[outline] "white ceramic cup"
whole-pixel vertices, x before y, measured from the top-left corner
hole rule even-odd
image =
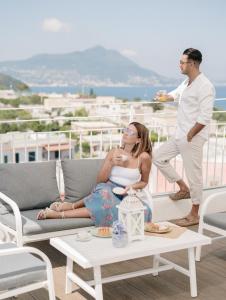
[[[124,154],[121,154],[120,156],[122,161],[127,161],[128,160],[128,156]]]
[[[86,239],[90,237],[90,233],[86,231],[81,231],[77,233],[77,238],[80,239]]]
[[[167,95],[167,91],[165,90],[159,90],[157,93],[158,96],[166,96]]]

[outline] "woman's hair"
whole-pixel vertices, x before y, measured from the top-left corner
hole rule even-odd
[[[138,134],[138,138],[140,138],[140,142],[134,145],[133,149],[132,150],[132,154],[136,157],[138,157],[141,153],[146,152],[151,156],[152,156],[152,148],[151,141],[149,135],[149,130],[142,124],[138,122],[132,122],[128,125],[132,125],[135,126],[136,129]]]

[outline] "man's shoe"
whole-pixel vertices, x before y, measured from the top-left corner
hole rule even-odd
[[[176,219],[176,223],[175,221],[176,225],[183,227],[186,227],[199,224],[199,216],[194,216],[188,215],[187,217],[177,220]]]
[[[187,199],[191,198],[190,193],[189,191],[177,191],[179,192],[169,195],[169,198],[174,201],[177,201],[183,199]]]

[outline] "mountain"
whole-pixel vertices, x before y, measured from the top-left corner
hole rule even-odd
[[[99,46],[82,51],[78,51],[65,54],[44,54],[36,55],[28,59],[23,60],[0,62],[0,71],[18,78],[24,81],[30,85],[42,84],[43,85],[92,85],[96,86],[125,85],[157,85],[172,84],[173,80],[162,76],[151,70],[147,69],[141,67],[131,60],[119,53],[118,51],[106,49],[100,46]]]
[[[0,90],[11,89],[15,90],[16,91],[25,91],[29,89],[28,85],[27,85],[19,80],[16,79],[10,76],[0,73]]]

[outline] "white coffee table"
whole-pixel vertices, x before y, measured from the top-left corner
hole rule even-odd
[[[203,235],[197,233],[187,229],[178,239],[172,239],[150,236],[145,236],[144,241],[135,241],[129,244],[124,248],[114,248],[112,245],[112,240],[109,238],[101,238],[93,237],[89,242],[78,242],[73,235],[51,239],[50,244],[60,251],[67,257],[66,276],[66,293],[72,293],[72,282],[74,282],[96,299],[101,300],[103,299],[102,285],[104,283],[135,277],[152,273],[155,277],[159,273],[157,272],[173,269],[177,270],[190,278],[190,291],[192,297],[197,297],[197,292],[196,271],[194,250],[196,246],[206,245],[211,243],[211,239]],[[153,256],[153,267],[138,271],[102,278],[101,273],[101,266],[137,258],[147,257],[148,256]],[[186,269],[162,257],[161,254],[177,251],[184,249],[188,249],[189,269]],[[85,269],[92,267],[94,270],[94,280],[90,281],[84,281],[83,279],[73,272],[73,262],[75,262]]]

